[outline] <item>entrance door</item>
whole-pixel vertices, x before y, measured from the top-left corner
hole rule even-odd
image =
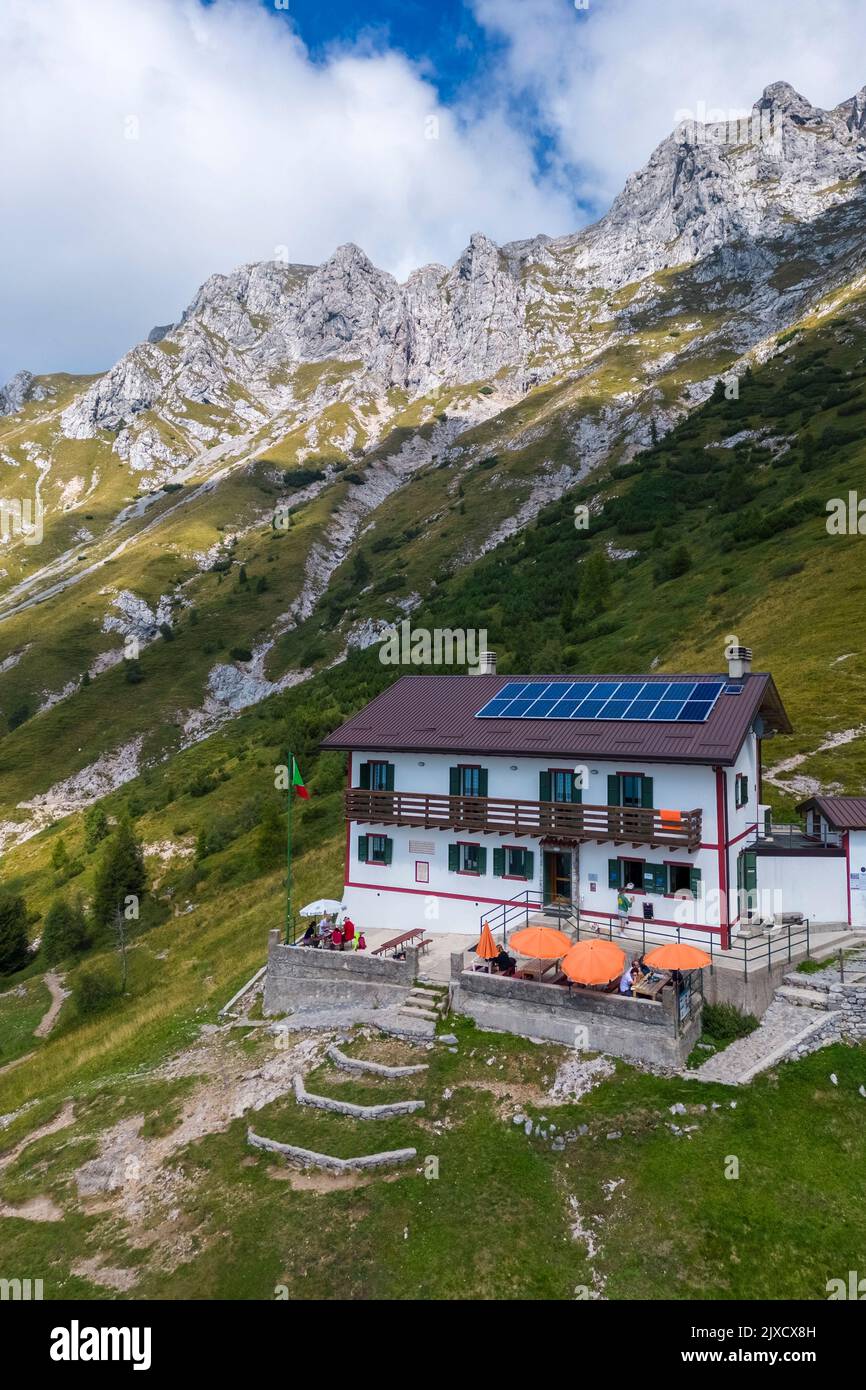
[[[570,851],[559,851],[545,850],[544,855],[544,872],[545,900],[549,903],[572,903],[572,857]]]

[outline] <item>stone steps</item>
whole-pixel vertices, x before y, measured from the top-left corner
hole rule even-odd
[[[797,987],[782,985],[775,992],[775,997],[780,998],[796,1006],[825,1011],[829,1010],[829,995],[827,991],[805,987]]]
[[[415,1006],[408,1003],[398,1010],[399,1015],[408,1018],[416,1019],[422,1021],[437,1023],[440,1019],[440,1013]]]

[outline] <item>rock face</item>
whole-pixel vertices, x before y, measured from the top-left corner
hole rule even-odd
[[[746,119],[713,125],[683,121],[630,180],[603,220],[582,233],[558,239],[540,237],[500,248],[477,232],[453,268],[425,265],[400,284],[352,244],[341,247],[319,267],[266,261],[207,279],[177,326],[160,327],[70,405],[62,416],[64,432],[72,438],[90,438],[98,429],[116,432],[116,452],[142,469],[153,459],[178,459],[147,412],[183,426],[204,447],[217,442],[227,418],[254,430],[297,401],[297,367],[330,361],[345,365],[343,386],[354,377],[375,393],[398,387],[413,396],[443,385],[505,376],[518,391],[578,360],[572,321],[591,294],[620,289],[674,266],[698,262],[724,249],[754,261],[767,260],[773,239],[783,243],[839,206],[860,203],[866,163],[866,87],[832,111],[817,109],[785,82],[770,85]],[[8,411],[31,387],[17,377],[0,397]]]
[[[29,400],[40,400],[45,398],[48,393],[30,372],[26,370],[20,370],[0,391],[0,415],[17,413]]]

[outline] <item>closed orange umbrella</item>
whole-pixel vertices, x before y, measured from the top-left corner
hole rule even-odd
[[[535,959],[554,960],[558,959],[567,953],[573,945],[571,938],[562,931],[545,926],[534,926],[517,931],[509,939],[509,945],[521,955]]]
[[[483,924],[480,938],[478,944],[474,949],[476,954],[483,958],[488,960],[496,958],[499,954],[500,948],[495,944],[489,924],[485,921]]]
[[[647,965],[666,970],[689,970],[703,968],[711,964],[711,958],[707,953],[692,945],[685,943],[670,943],[655,948],[644,956],[644,960]]]
[[[589,984],[605,984],[622,974],[626,963],[626,955],[622,949],[610,941],[592,938],[577,942],[562,961],[561,967],[566,976],[576,983]]]

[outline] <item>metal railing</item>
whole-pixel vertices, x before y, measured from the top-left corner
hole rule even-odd
[[[424,793],[376,791],[351,787],[345,791],[345,815],[350,821],[431,829],[449,829],[477,833],[510,833],[572,842],[593,841],[697,850],[701,842],[702,810],[679,811],[486,797],[454,796]]]
[[[640,940],[643,955],[654,946],[671,942],[697,945],[711,956],[710,969],[713,973],[716,960],[733,961],[742,967],[744,978],[748,978],[749,972],[783,963],[789,963],[801,956],[809,957],[811,953],[810,919],[773,930],[775,934],[758,937],[734,936],[728,948],[724,950],[718,941],[722,930],[697,924],[671,927],[655,923],[652,919],[629,922],[623,933],[619,929],[619,918],[611,914],[606,921],[596,920],[590,923],[584,918],[578,918],[576,940],[591,936],[602,936],[622,942]],[[693,939],[699,932],[700,940]]]

